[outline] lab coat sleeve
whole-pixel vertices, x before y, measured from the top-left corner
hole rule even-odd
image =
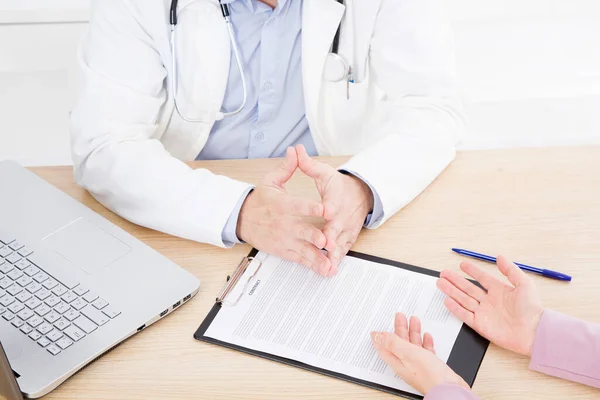
[[[382,92],[381,99],[373,109],[367,120],[365,137],[374,138],[366,148],[358,153],[340,168],[354,172],[362,177],[379,195],[383,205],[383,213],[379,219],[370,224],[368,228],[376,228],[419,195],[449,164],[455,158],[455,146],[463,134],[465,127],[461,100],[458,93],[455,72],[452,34],[442,0],[382,0],[371,40],[369,63],[370,81]]]
[[[252,186],[225,177],[216,175],[205,169],[192,169],[169,153],[157,139],[158,119],[166,104],[167,94],[165,88],[166,71],[157,50],[153,46],[153,39],[140,22],[142,13],[126,0],[117,1],[93,0],[89,31],[80,49],[79,63],[83,73],[84,85],[83,93],[71,115],[71,138],[75,177],[78,183],[88,190],[102,204],[123,217],[137,224],[185,238],[221,246],[232,245],[223,243],[222,232],[229,217],[237,202]]]

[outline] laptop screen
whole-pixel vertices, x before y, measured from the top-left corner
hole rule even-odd
[[[0,400],[23,400],[23,398],[15,377],[11,367],[1,343],[0,344]]]

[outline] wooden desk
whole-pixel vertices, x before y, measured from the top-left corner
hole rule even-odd
[[[568,273],[575,278],[566,284],[534,276],[546,306],[589,320],[600,321],[600,147],[567,148],[465,152],[416,200],[376,231],[363,231],[355,250],[435,269],[457,268],[462,258],[450,252],[450,247],[461,246],[486,253],[503,253],[522,261]],[[390,395],[222,348],[195,341],[191,335],[208,312],[226,276],[249,250],[244,244],[225,250],[172,237],[130,224],[105,209],[74,183],[70,168],[33,168],[37,174],[133,234],[198,277],[202,282],[199,294],[175,313],[132,338],[73,377],[46,398],[55,399],[393,399]],[[599,398],[597,390],[528,371],[526,359],[491,346],[481,368],[473,390],[483,399],[576,399]],[[214,172],[256,183],[278,160],[195,162],[194,167],[207,167]],[[289,186],[291,193],[316,196],[316,191],[308,178],[296,175]],[[333,165],[341,164],[343,158],[324,159]],[[492,265],[483,264],[491,272]]]

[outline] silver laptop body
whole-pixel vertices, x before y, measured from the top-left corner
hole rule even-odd
[[[198,279],[127,233],[16,163],[4,160],[0,165],[0,338],[25,397],[35,398],[45,395],[83,367],[127,338],[168,314],[196,294],[200,284]]]

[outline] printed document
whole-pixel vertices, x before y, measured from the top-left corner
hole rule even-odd
[[[450,314],[443,304],[444,296],[436,287],[437,278],[388,265],[377,263],[349,256],[345,257],[336,276],[323,278],[304,266],[259,252],[227,299],[204,335],[225,342],[295,360],[317,367],[415,394],[421,394],[401,380],[380,358],[370,340],[370,331],[393,331],[394,313],[403,311],[408,317],[415,315],[421,319],[423,332],[430,332],[433,336],[438,357],[446,363],[463,323]]]

